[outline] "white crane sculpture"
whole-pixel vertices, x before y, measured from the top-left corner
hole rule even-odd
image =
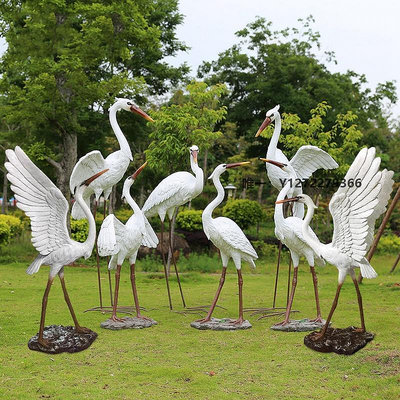
[[[65,299],[74,322],[76,331],[82,333],[89,333],[88,329],[80,326],[69,298],[64,279],[64,266],[69,264],[81,257],[90,258],[95,241],[96,233],[95,220],[89,208],[83,198],[83,193],[92,182],[107,172],[107,168],[78,184],[75,189],[75,200],[82,208],[89,223],[89,235],[84,243],[77,242],[69,238],[67,226],[67,215],[69,206],[67,201],[61,192],[53,183],[27,156],[18,145],[14,151],[9,149],[6,153],[8,160],[5,165],[8,172],[7,176],[17,201],[17,206],[31,218],[32,242],[36,250],[40,253],[28,268],[26,273],[31,274],[37,273],[43,264],[51,266],[46,289],[43,298],[38,342],[44,347],[49,347],[49,341],[43,338],[45,319],[48,297],[54,279],[57,274],[60,279]]]
[[[297,284],[298,267],[300,256],[304,256],[309,264],[313,280],[315,300],[316,302],[317,317],[309,322],[322,322],[318,292],[318,282],[314,265],[315,261],[319,265],[325,265],[325,262],[313,250],[307,243],[304,238],[302,231],[302,219],[293,216],[285,218],[283,207],[284,200],[293,185],[289,180],[278,194],[274,213],[275,231],[275,235],[290,251],[294,269],[291,291],[286,310],[285,320],[275,325],[285,325],[289,323],[289,318]],[[264,161],[280,168],[291,177],[296,176],[292,166],[271,160],[261,158],[260,160]],[[315,240],[319,240],[312,229],[308,227],[309,233]]]
[[[108,172],[99,179],[93,182],[87,189],[84,194],[84,200],[89,205],[90,197],[94,192],[96,200],[96,204],[101,194],[104,192],[104,200],[107,200],[112,190],[112,187],[120,181],[124,175],[131,161],[133,160],[131,150],[127,140],[124,135],[119,126],[116,117],[117,111],[122,109],[139,115],[149,121],[153,122],[153,119],[138,107],[132,100],[120,98],[109,108],[109,118],[112,128],[120,146],[120,150],[114,152],[103,158],[102,154],[97,150],[92,151],[79,159],[72,172],[70,179],[70,189],[72,194],[77,186],[84,180],[93,175],[94,172],[101,170],[108,169]],[[74,219],[81,219],[86,217],[79,204],[74,204],[71,214]]]
[[[207,237],[220,251],[223,267],[218,289],[206,317],[198,321],[202,323],[209,321],[215,308],[224,283],[229,258],[232,258],[236,268],[238,276],[239,298],[239,318],[232,323],[241,324],[244,322],[243,313],[243,300],[242,291],[243,281],[241,273],[241,259],[246,260],[252,267],[256,267],[254,261],[258,258],[257,253],[239,226],[231,219],[224,217],[212,218],[212,211],[223,201],[225,193],[222,185],[220,181],[220,176],[226,169],[246,165],[251,162],[238,162],[240,163],[222,164],[218,165],[208,179],[212,179],[217,191],[217,196],[206,208],[202,214],[203,229]]]
[[[332,215],[334,227],[332,242],[328,244],[324,244],[310,234],[309,225],[316,207],[311,198],[305,194],[301,194],[293,198],[283,200],[282,202],[299,202],[307,205],[307,214],[302,225],[303,236],[308,245],[323,259],[337,267],[339,273],[337,291],[329,315],[321,332],[314,336],[314,340],[322,339],[325,335],[331,319],[337,305],[341,288],[347,275],[351,276],[356,290],[362,327],[357,330],[365,333],[365,325],[361,295],[355,273],[355,268],[360,268],[361,274],[364,278],[375,278],[377,274],[366,258],[365,255],[372,243],[375,223],[378,217],[385,211],[393,185],[393,171],[379,171],[381,159],[375,156],[375,148],[364,148],[359,153],[350,167],[341,186],[333,196],[329,204],[329,209]]]
[[[109,262],[108,269],[116,269],[115,278],[115,286],[113,307],[111,319],[114,321],[124,321],[121,319],[117,318],[117,309],[121,267],[124,260],[128,257],[130,265],[130,277],[137,318],[144,319],[148,319],[140,314],[140,309],[136,286],[135,273],[135,264],[139,248],[142,244],[151,248],[155,248],[158,243],[158,239],[147,219],[139,207],[130,194],[130,189],[132,185],[137,177],[147,164],[146,162],[131,176],[126,179],[123,187],[122,198],[125,198],[134,212],[124,226],[113,214],[108,215],[102,224],[98,239],[99,256],[112,256]]]
[[[149,218],[156,215],[160,216],[161,224],[161,250],[163,262],[170,309],[172,310],[172,304],[168,279],[165,256],[163,248],[163,244],[164,223],[165,217],[167,214],[170,221],[169,241],[169,245],[174,265],[181,296],[184,308],[186,306],[174,255],[171,234],[171,222],[176,208],[190,201],[196,197],[202,192],[204,183],[204,177],[202,169],[198,165],[198,155],[199,151],[198,146],[194,145],[189,148],[190,154],[190,161],[192,171],[195,175],[185,171],[176,172],[163,179],[151,193],[145,203],[142,209],[145,216]]]

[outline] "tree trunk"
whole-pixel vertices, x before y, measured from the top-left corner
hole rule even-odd
[[[145,200],[145,190],[143,184],[140,188],[139,201],[139,207],[142,208],[144,204]]]
[[[262,194],[264,185],[265,184],[261,183],[259,185],[257,197],[257,200],[260,205],[262,204]]]

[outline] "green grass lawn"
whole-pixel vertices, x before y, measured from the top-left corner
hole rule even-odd
[[[188,326],[195,316],[178,314],[168,311],[165,284],[158,273],[138,273],[138,287],[141,304],[153,310],[144,313],[158,321],[158,325],[149,329],[116,331],[103,330],[98,325],[108,317],[99,313],[82,313],[86,309],[98,304],[95,268],[66,267],[66,281],[70,296],[81,324],[98,332],[99,336],[89,349],[80,353],[52,355],[30,351],[27,346],[28,339],[38,331],[41,301],[49,270],[45,267],[33,277],[25,274],[26,263],[15,263],[0,266],[0,399],[7,399],[289,399],[398,399],[400,394],[400,288],[396,283],[400,282],[400,267],[392,276],[387,275],[395,256],[379,256],[372,261],[380,276],[372,281],[365,280],[361,287],[365,309],[367,329],[377,334],[375,339],[355,355],[343,356],[313,352],[302,344],[305,333],[280,333],[268,329],[281,318],[258,320],[249,316],[254,328],[245,331],[227,332],[198,331]],[[259,261],[257,272],[244,267],[244,307],[272,305],[274,263]],[[205,304],[212,300],[219,278],[219,274],[200,274],[192,272],[183,274],[183,285],[189,305]],[[347,277],[333,321],[335,326],[360,325],[354,286]],[[315,311],[311,276],[306,266],[301,265],[294,307],[300,311],[295,317],[314,317]],[[62,293],[60,284],[57,280],[50,293],[46,324],[72,324]],[[219,302],[228,310],[217,309],[215,317],[237,317],[237,299],[236,272],[231,267]],[[336,268],[330,266],[318,270],[322,312],[326,316],[335,292],[337,279]],[[122,269],[120,305],[132,305],[132,298],[127,264]],[[285,303],[287,269],[282,268],[278,301],[280,306]],[[177,308],[181,309],[176,281],[172,281],[173,301]],[[106,272],[102,283],[106,286]]]

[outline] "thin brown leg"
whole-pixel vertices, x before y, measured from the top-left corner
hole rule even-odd
[[[215,308],[220,294],[225,281],[225,279],[227,267],[223,267],[220,280],[219,285],[217,290],[213,301],[207,314],[205,318],[199,320],[196,322],[205,322],[210,321],[213,312]]]
[[[174,254],[174,249],[172,243],[172,224],[170,219],[169,224],[169,245],[171,253],[171,257],[173,262],[176,275],[179,288],[182,301],[184,309],[185,307],[186,309],[186,305],[184,297],[183,292],[181,285],[180,279],[178,271]]]
[[[143,319],[150,320],[150,318],[145,317],[141,315],[136,285],[135,272],[135,263],[131,264],[131,270],[130,268],[131,274],[130,276],[132,288],[135,305],[136,310],[136,314],[137,318]]]
[[[117,318],[117,305],[118,301],[119,289],[120,277],[121,265],[117,265],[115,276],[115,286],[114,297],[114,301],[111,319],[112,320],[116,322],[121,322],[124,320],[122,319]]]
[[[112,285],[111,272],[107,267],[108,279],[109,284],[110,302],[111,306],[113,306],[113,298]],[[107,201],[104,197],[103,215],[103,222],[106,217],[106,209]],[[107,265],[108,267],[110,257],[107,257]]]
[[[288,308],[289,300],[290,286],[291,270],[292,263],[292,259],[293,258],[289,257],[288,275],[287,294],[287,306]]]
[[[315,267],[311,266],[310,267],[310,271],[312,275],[316,304],[317,318],[310,321],[314,322],[322,322],[319,299],[318,288],[318,279],[315,271]]]
[[[239,298],[239,318],[235,321],[232,323],[237,324],[241,324],[244,322],[243,313],[243,296],[242,294],[243,280],[242,276],[241,271],[240,269],[237,270],[238,278]]]
[[[352,277],[353,283],[354,283],[357,294],[359,309],[360,313],[361,325],[361,332],[365,332],[365,323],[363,309],[362,299],[357,280],[356,276]]]
[[[101,284],[100,262],[100,258],[98,253],[97,234],[96,232],[95,248],[96,246],[96,262],[97,268],[98,286],[99,296],[100,308],[103,309],[102,293]],[[93,214],[95,220],[96,218],[97,208],[98,204],[96,199],[94,202],[94,209]]]
[[[298,269],[297,266],[294,270],[290,295],[287,305],[284,322],[283,320],[282,322],[275,324],[278,325],[285,325],[289,323],[289,319],[292,306],[294,298],[296,288],[297,284]]]
[[[332,317],[335,310],[337,306],[340,292],[343,283],[339,283],[341,284],[338,284],[336,293],[332,306],[325,324],[321,331],[313,337],[313,340],[317,340],[321,339],[325,336],[327,329],[328,328]]]
[[[276,270],[275,284],[274,289],[273,304],[272,308],[275,308],[276,300],[277,288],[278,284],[278,280],[280,264],[281,254],[282,247],[282,243],[280,240],[279,243],[278,258]]]
[[[79,333],[89,333],[91,329],[85,328],[80,326],[75,314],[74,310],[69,297],[66,287],[64,277],[64,272],[60,273],[59,272],[59,276],[64,296],[64,298],[67,304],[72,318],[75,326],[75,330]]]
[[[54,278],[49,277],[42,301],[42,305],[41,316],[39,333],[38,337],[38,341],[41,345],[45,347],[49,347],[49,341],[43,338],[43,333],[44,329],[45,319],[47,305],[48,297]]]
[[[172,304],[170,289],[169,285],[168,274],[166,266],[166,263],[164,251],[164,242],[163,238],[164,234],[164,223],[165,222],[161,221],[161,241],[160,245],[163,263],[165,277],[167,289],[169,303],[169,307],[171,311],[173,309]]]

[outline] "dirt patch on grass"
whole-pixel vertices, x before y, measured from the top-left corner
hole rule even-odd
[[[385,352],[381,354],[377,355],[371,355],[364,358],[363,361],[373,363],[377,366],[371,370],[371,373],[378,375],[391,376],[400,374],[400,351],[391,351],[389,352]]]

